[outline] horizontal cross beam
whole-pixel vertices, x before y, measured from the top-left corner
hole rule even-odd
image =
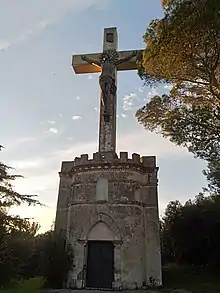
[[[97,73],[101,71],[99,67],[95,65],[89,64],[86,61],[82,60],[82,56],[85,56],[93,60],[95,60],[99,61],[100,56],[104,53],[92,53],[94,54],[77,55],[73,55],[72,58],[72,66],[76,74],[86,74]],[[132,70],[136,70],[137,66],[136,57],[133,57],[133,58],[123,63],[118,65],[117,68],[118,71]],[[121,51],[117,52],[120,59],[124,58],[130,55],[133,51],[128,50],[130,51]],[[138,52],[143,52],[143,50],[139,50]]]

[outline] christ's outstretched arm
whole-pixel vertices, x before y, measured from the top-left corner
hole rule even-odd
[[[80,57],[82,58],[81,59],[87,62],[88,63],[98,67],[101,69],[101,62],[97,61],[98,60],[93,60],[84,55]]]
[[[115,62],[115,64],[116,66],[130,60],[131,59],[135,56],[137,56],[138,52],[139,51],[134,51],[126,57],[119,60]]]

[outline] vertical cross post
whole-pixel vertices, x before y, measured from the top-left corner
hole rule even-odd
[[[116,148],[116,118],[117,96],[117,90],[115,94],[116,95],[109,95],[109,97],[107,97],[107,108],[108,106],[110,116],[109,117],[109,121],[106,122],[103,115],[104,111],[104,105],[102,100],[102,96],[100,93],[100,113],[99,136],[99,152],[115,152]],[[110,50],[113,51],[117,52],[118,48],[118,40],[117,29],[115,28],[105,28],[104,30],[103,49],[103,53],[104,53]],[[117,68],[115,68],[115,81],[117,87]]]
[[[73,55],[72,60],[72,65],[76,74],[95,73],[100,73],[99,79],[100,91],[100,112],[99,135],[99,152],[116,152],[116,118],[117,96],[117,71],[137,70],[137,60],[144,50],[118,51],[118,42],[117,27],[112,28],[104,28],[103,53],[96,53],[81,55]]]

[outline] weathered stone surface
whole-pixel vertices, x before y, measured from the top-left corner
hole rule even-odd
[[[130,160],[125,153],[121,154],[124,164],[116,155],[102,154],[98,154],[90,161],[86,155],[82,156],[82,161],[77,160],[70,172],[63,174],[61,171],[56,222],[56,231],[64,233],[74,252],[74,260],[73,267],[69,275],[68,285],[72,288],[80,288],[84,285],[83,275],[83,270],[85,262],[85,246],[90,236],[94,239],[98,240],[102,240],[107,238],[115,243],[115,257],[114,261],[115,279],[113,285],[114,289],[141,289],[152,280],[158,285],[161,285],[161,264],[158,215],[157,180],[157,170],[156,165],[152,165],[152,159],[147,161],[151,164],[150,168],[141,161],[139,155],[134,154]],[[91,232],[91,228],[102,221],[112,232],[108,232],[104,225],[100,225]],[[113,158],[109,162],[109,157]],[[101,187],[99,186],[101,177]]]

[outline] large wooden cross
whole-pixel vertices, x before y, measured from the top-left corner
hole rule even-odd
[[[116,116],[117,94],[117,71],[133,70],[137,70],[137,58],[142,54],[143,50],[133,51],[118,51],[118,41],[117,30],[114,26],[113,28],[104,28],[103,53],[98,53],[79,55],[74,55],[72,58],[72,65],[76,74],[82,74],[101,73],[99,80],[101,92],[100,105],[100,118],[99,141],[99,152],[115,152],[116,148]]]

